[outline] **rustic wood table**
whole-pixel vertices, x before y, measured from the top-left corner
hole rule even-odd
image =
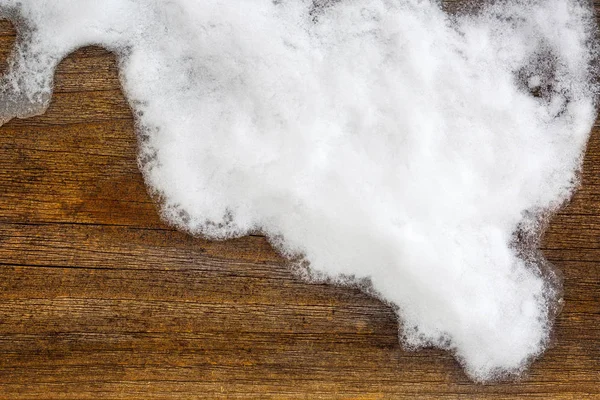
[[[600,128],[594,129],[584,164],[582,186],[569,205],[553,218],[543,242],[544,255],[564,274],[564,307],[556,321],[553,344],[520,381],[487,385],[472,384],[449,353],[433,349],[409,353],[398,344],[398,325],[392,309],[355,289],[309,284],[296,279],[261,235],[223,242],[209,242],[180,233],[161,222],[136,165],[136,143],[133,118],[120,89],[113,54],[92,46],[78,51],[62,62],[56,76],[56,92],[47,114],[24,120],[13,120],[0,129],[0,399],[165,399],[169,398],[344,399],[587,399],[600,398]],[[14,30],[8,22],[0,22],[0,59],[5,60],[14,42]]]

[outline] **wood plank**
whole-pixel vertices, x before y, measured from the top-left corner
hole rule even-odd
[[[355,288],[308,284],[297,279],[261,235],[222,242],[211,242],[176,232],[161,221],[137,168],[133,118],[119,87],[114,55],[95,47],[79,50],[62,62],[56,76],[56,94],[46,115],[10,122],[0,130],[0,399],[164,399],[168,398],[295,399],[515,399],[600,399],[600,129],[595,129],[585,158],[581,188],[569,205],[554,217],[543,240],[544,253],[564,276],[564,307],[556,322],[553,345],[519,381],[480,386],[469,381],[450,354],[434,349],[412,352],[403,350],[397,340],[398,325],[393,310]],[[6,58],[15,37],[9,23],[0,22],[0,59]]]

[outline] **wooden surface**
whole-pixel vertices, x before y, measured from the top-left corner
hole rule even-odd
[[[99,48],[85,48],[62,62],[56,77],[56,92],[48,113],[32,119],[11,121],[0,130],[0,399],[126,399],[208,398],[305,399],[509,399],[520,398],[557,399],[600,399],[600,129],[594,130],[584,165],[582,187],[569,206],[553,219],[543,243],[545,255],[564,273],[564,308],[556,322],[554,344],[520,381],[481,386],[470,382],[449,353],[432,349],[415,352],[403,351],[397,340],[397,323],[390,308],[355,289],[307,284],[295,279],[262,236],[252,236],[226,242],[207,242],[175,231],[161,223],[136,166],[136,146],[132,117],[120,90],[113,55]],[[0,58],[7,56],[15,36],[9,23],[0,23]]]

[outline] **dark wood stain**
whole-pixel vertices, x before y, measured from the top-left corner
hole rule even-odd
[[[600,399],[600,127],[594,129],[585,159],[581,187],[569,205],[554,217],[542,242],[545,255],[564,275],[564,307],[556,321],[553,344],[519,381],[480,385],[470,382],[450,354],[432,348],[413,353],[402,349],[397,340],[398,325],[391,308],[353,288],[308,284],[296,279],[262,236],[251,236],[224,242],[209,242],[176,231],[162,223],[137,168],[133,117],[120,90],[114,56],[99,48],[84,48],[62,62],[56,76],[56,91],[48,113],[34,118],[12,121],[0,129],[0,399],[165,399],[170,398],[293,399]],[[0,22],[0,59],[6,59],[14,40],[14,31],[8,22]]]

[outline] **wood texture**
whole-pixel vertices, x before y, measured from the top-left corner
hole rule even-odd
[[[84,48],[62,62],[56,76],[56,92],[47,114],[26,120],[14,120],[0,129],[0,399],[156,399],[179,398],[308,399],[589,399],[600,398],[600,129],[594,129],[583,169],[583,184],[568,207],[554,217],[543,242],[544,253],[564,275],[564,308],[556,321],[554,343],[520,381],[481,386],[470,382],[450,354],[432,349],[408,353],[398,344],[395,314],[386,306],[355,289],[308,284],[294,278],[262,236],[252,236],[225,242],[212,242],[190,237],[162,224],[136,165],[136,144],[132,116],[119,87],[114,57],[100,48]],[[0,59],[5,59],[15,38],[9,23],[0,22]]]

